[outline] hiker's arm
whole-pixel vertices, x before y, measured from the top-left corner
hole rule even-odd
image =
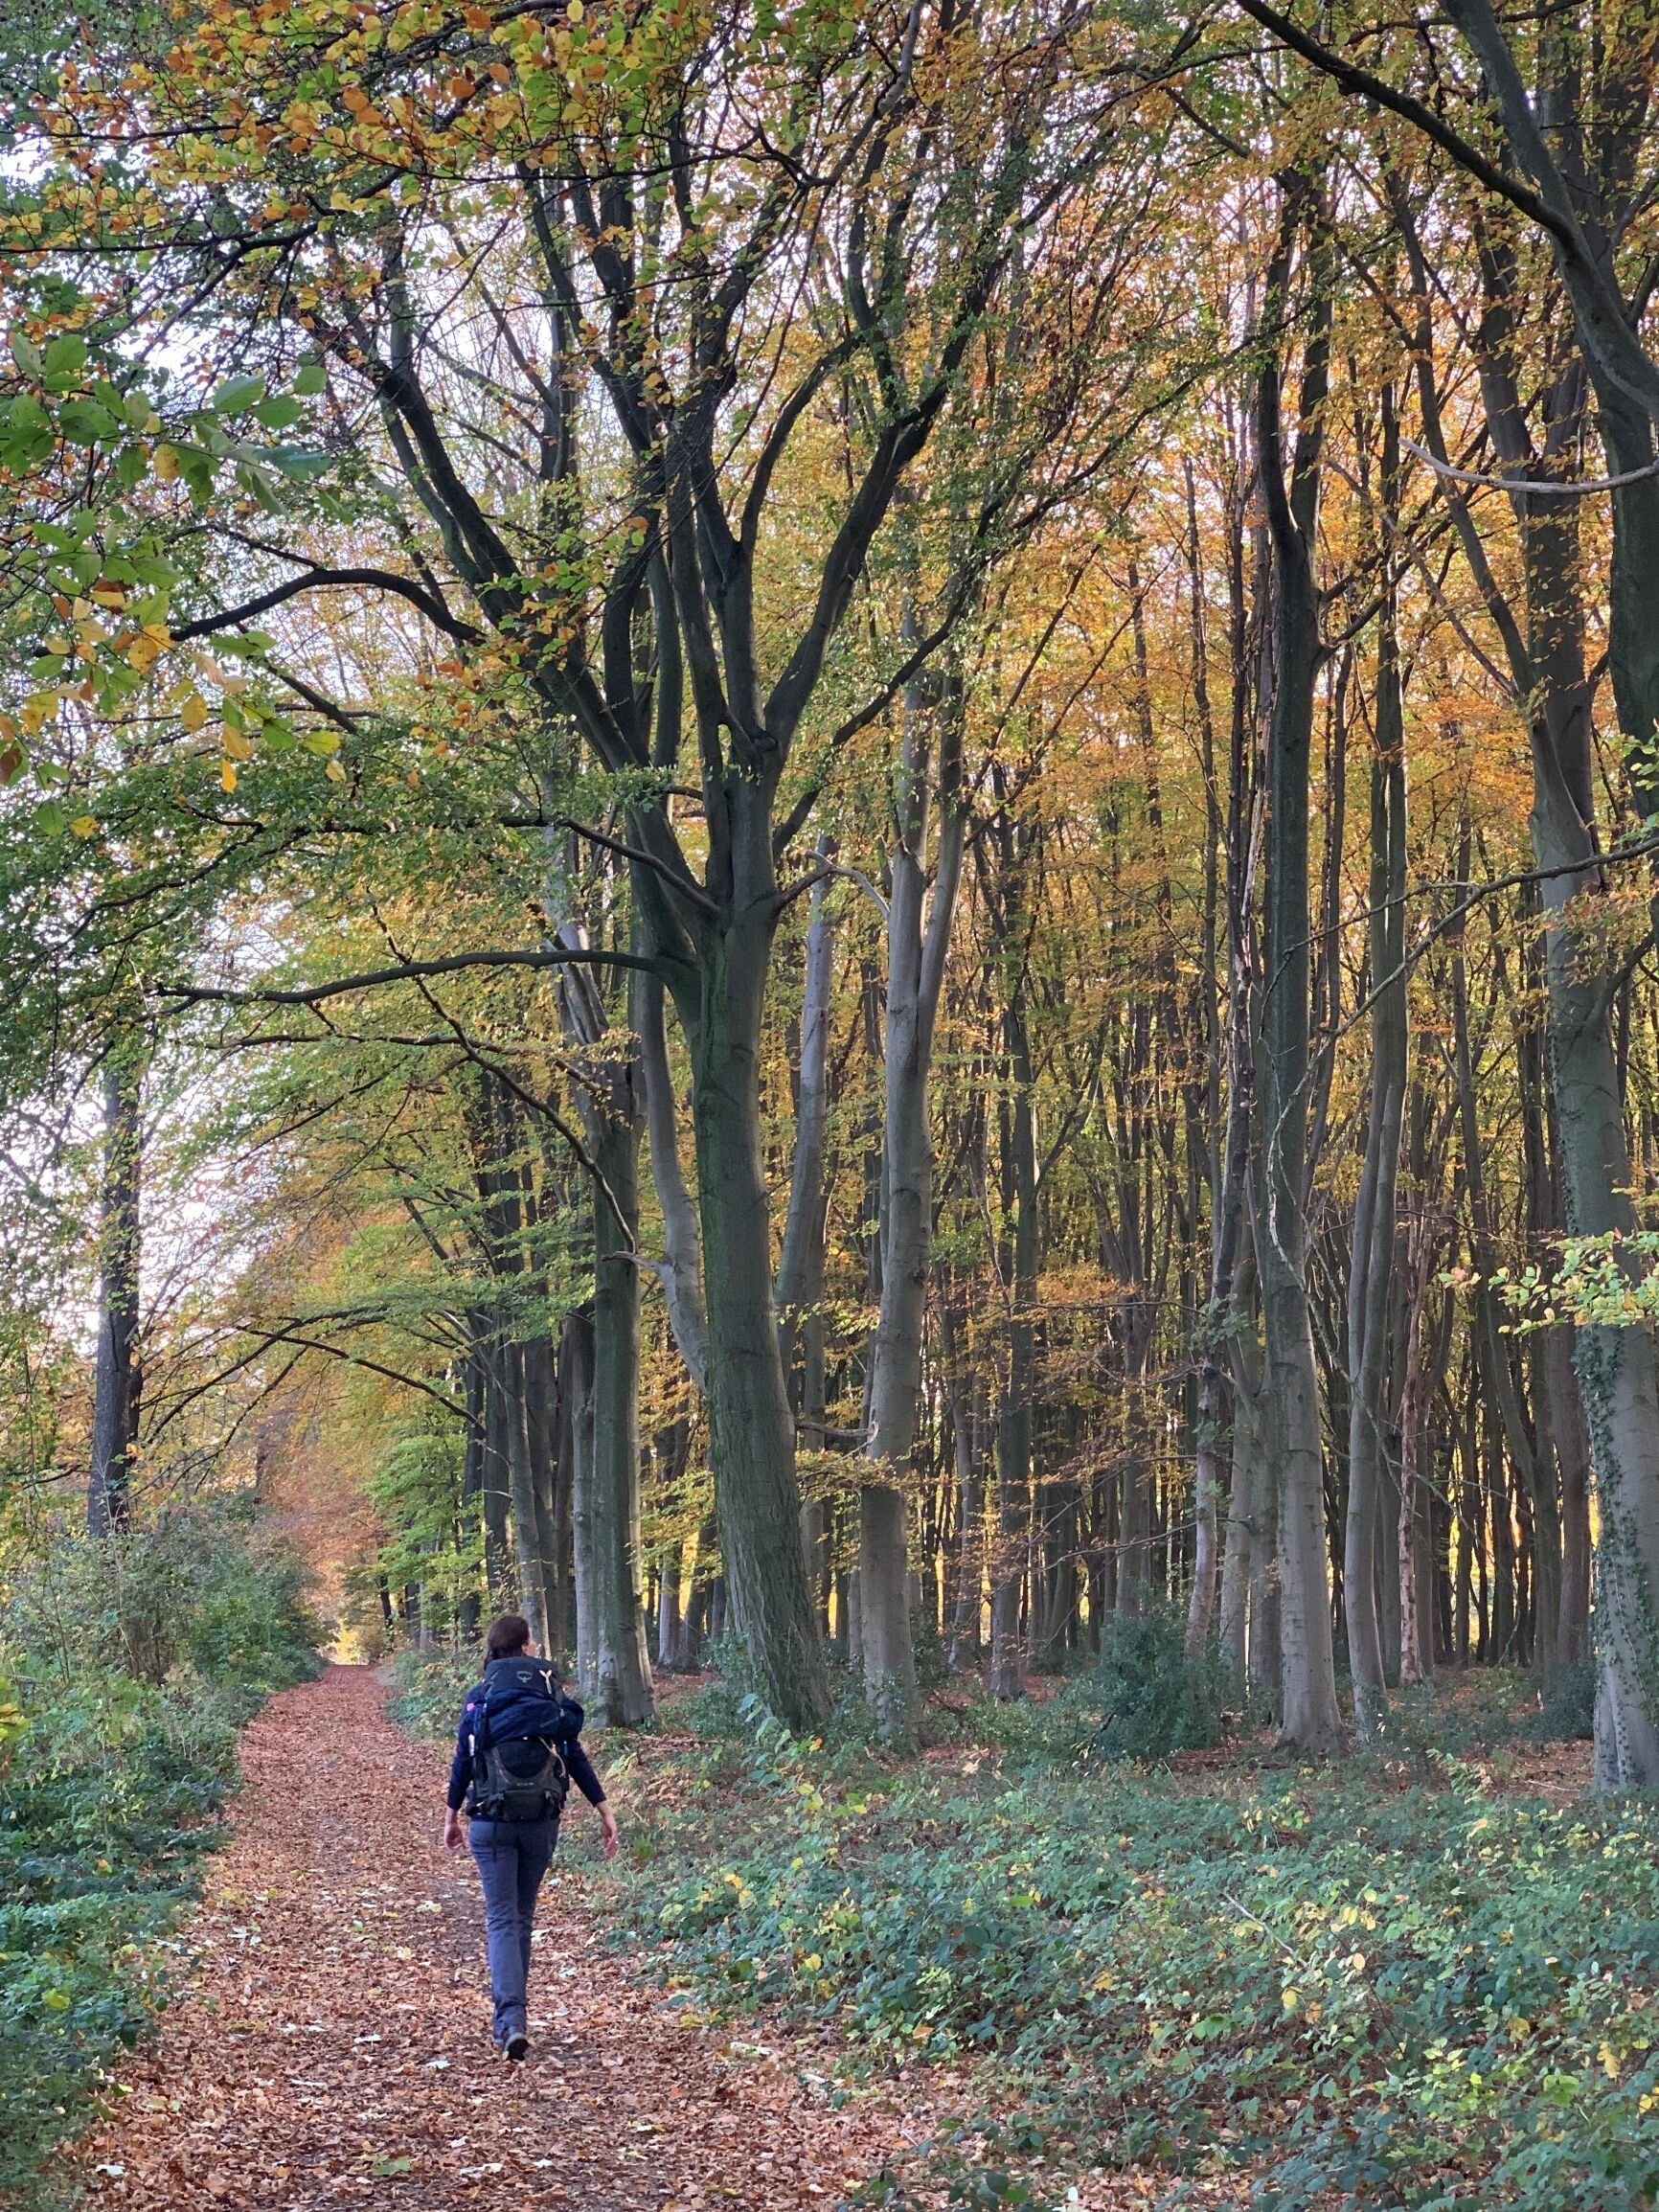
[[[471,1711],[469,1703],[461,1716],[446,1794],[446,1808],[442,1840],[448,1849],[459,1848],[463,1839],[459,1817],[460,1808],[464,1802],[470,1774],[470,1749],[469,1743]]]
[[[605,1798],[603,1788],[582,1745],[578,1739],[570,1744],[567,1756],[567,1768],[570,1776],[583,1795],[599,1813],[602,1831],[604,1854],[608,1859],[618,1849],[618,1832],[615,1817]]]

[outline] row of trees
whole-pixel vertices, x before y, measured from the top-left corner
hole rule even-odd
[[[1383,1726],[1390,1686],[1470,1656],[1568,1666],[1597,1649],[1600,1778],[1659,1780],[1651,1585],[1659,1561],[1659,1418],[1641,1204],[1653,1124],[1648,824],[1659,681],[1659,374],[1648,349],[1649,28],[1594,8],[1500,23],[1476,0],[1416,41],[1359,14],[1312,33],[1257,0],[1160,32],[1130,11],[906,9],[240,7],[160,34],[94,23],[50,53],[5,244],[14,321],[8,466],[19,495],[12,749],[47,794],[5,813],[18,1110],[102,1071],[106,1135],[93,1514],[119,1520],[135,1464],[235,1394],[291,1395],[330,1361],[374,1379],[335,1418],[381,1423],[398,1569],[465,1626],[484,1593],[524,1601],[610,1719],[649,1711],[646,1576],[667,1664],[710,1585],[768,1704],[798,1727],[827,1710],[826,1633],[856,1656],[882,1734],[912,1735],[919,1622],[1004,1695],[1154,1594],[1182,1604],[1193,1651],[1219,1637],[1307,1752],[1339,1747],[1338,1645],[1362,1738]],[[139,1173],[146,1143],[247,1169],[217,1213],[211,1287],[140,1359]]]

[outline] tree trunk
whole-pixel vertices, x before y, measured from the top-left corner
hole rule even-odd
[[[547,1335],[537,1334],[521,1347],[527,1422],[549,1654],[563,1655],[570,1636],[568,1595],[560,1562],[558,1492],[561,1471],[557,1445],[553,1349]]]
[[[86,1510],[90,1534],[100,1538],[127,1525],[138,1423],[140,1373],[136,1356],[140,1310],[140,1203],[142,1162],[141,1081],[137,1065],[113,1055],[105,1065],[103,1088],[104,1146],[100,1231],[100,1307]]]
[[[1378,649],[1371,787],[1370,961],[1372,997],[1372,1085],[1363,1165],[1354,1212],[1349,1298],[1349,1490],[1345,1531],[1343,1588],[1356,1729],[1361,1742],[1372,1742],[1386,1707],[1384,1640],[1379,1613],[1379,1544],[1390,1410],[1386,1403],[1397,1220],[1396,1202],[1407,1074],[1407,988],[1405,969],[1406,800],[1401,686],[1393,606],[1393,513],[1398,447],[1391,398],[1384,407],[1383,497],[1389,512]]]
[[[499,1608],[511,1592],[509,1523],[511,1493],[509,1402],[502,1373],[508,1348],[499,1339],[497,1314],[488,1311],[480,1315],[483,1325],[479,1356],[484,1378],[484,1434],[481,1471],[485,1545],[486,1592],[490,1607]]]
[[[941,818],[931,908],[927,897],[928,742],[934,701],[919,683],[906,696],[887,921],[880,1310],[872,1357],[866,1457],[895,1479],[867,1481],[859,1491],[859,1555],[865,1690],[878,1735],[888,1745],[905,1746],[913,1740],[916,1681],[908,1596],[908,1480],[918,1429],[932,1224],[932,1158],[928,1101],[935,1026],[954,913],[965,821],[957,800],[960,762],[960,694],[951,686],[939,703]]]
[[[513,1541],[519,1608],[529,1620],[534,1640],[542,1651],[550,1649],[550,1630],[546,1603],[546,1580],[540,1539],[540,1517],[530,1438],[523,1345],[511,1342],[498,1347],[498,1372],[504,1402]]]
[[[1024,1696],[1024,1652],[1020,1630],[1020,1606],[1030,1517],[1035,1293],[1038,1253],[1035,1141],[1031,1094],[1032,1066],[1023,1011],[1014,1003],[1004,1015],[1014,1097],[1005,1116],[1005,1212],[1012,1220],[1007,1278],[1010,1308],[1008,1363],[996,1435],[997,1530],[991,1607],[990,1691],[997,1699],[1010,1700]]]
[[[964,1372],[956,1319],[947,1295],[941,1300],[941,1346],[951,1429],[956,1483],[956,1513],[947,1615],[947,1663],[953,1672],[967,1672],[978,1666],[981,1649],[981,1617],[984,1573],[984,1502],[979,1446],[980,1380]]]
[[[1585,1658],[1589,1646],[1592,1538],[1589,1500],[1588,1446],[1573,1364],[1572,1331],[1560,1326],[1546,1331],[1544,1352],[1553,1430],[1560,1473],[1562,1549],[1560,1608],[1557,1645],[1557,1660],[1564,1665]]]
[[[595,1523],[595,1333],[591,1310],[570,1314],[565,1323],[560,1354],[561,1401],[569,1434],[570,1493],[573,1548],[576,1678],[585,1688],[594,1678],[596,1656],[595,1628],[597,1608],[594,1582],[596,1562]]]
[[[770,899],[731,922],[699,972],[700,995],[693,1026],[693,1103],[709,1345],[708,1409],[717,1515],[732,1624],[765,1703],[786,1725],[803,1730],[823,1722],[830,1704],[823,1649],[801,1550],[793,1431],[773,1300],[769,1219],[760,1125],[760,1060],[762,998],[774,909]]]
[[[707,1388],[708,1331],[702,1291],[700,1244],[695,1209],[688,1190],[679,1154],[677,1115],[667,1045],[663,986],[655,977],[641,977],[634,1002],[638,1016],[639,1061],[653,1182],[663,1221],[666,1256],[661,1270],[671,1332],[696,1391],[701,1395]]]
[[[487,1379],[480,1349],[485,1321],[475,1311],[467,1315],[468,1348],[464,1360],[466,1423],[460,1493],[460,1512],[456,1533],[457,1547],[469,1546],[479,1534],[484,1454]],[[457,1609],[457,1627],[464,1643],[475,1641],[480,1631],[481,1596],[475,1586],[464,1595]]]
[[[632,1258],[637,1245],[640,1120],[636,1107],[632,1060],[612,1063],[588,1133],[595,1169],[593,1201],[595,1273],[594,1318],[592,1499],[588,1521],[591,1561],[589,1586],[594,1614],[590,1635],[591,1671],[584,1678],[592,1718],[601,1724],[635,1726],[651,1718],[653,1702],[641,1592],[641,1462],[638,1422],[639,1276]]]
[[[1398,1539],[1400,1595],[1400,1684],[1405,1688],[1430,1680],[1433,1670],[1432,1626],[1423,1607],[1418,1535],[1421,1480],[1420,1471],[1422,1376],[1417,1313],[1408,1304],[1399,1422],[1399,1499]]]
[[[784,1369],[797,1420],[797,1438],[809,1451],[822,1452],[825,1441],[825,1332],[823,1311],[826,1212],[825,1166],[829,1090],[829,1033],[833,976],[834,919],[825,880],[813,888],[806,942],[791,1187],[775,1284]],[[820,1499],[803,1503],[800,1519],[802,1554],[822,1637],[827,1637],[827,1591],[830,1549],[828,1509]],[[833,859],[833,842],[820,839],[817,857],[823,865]]]
[[[1328,1756],[1341,1748],[1342,1723],[1336,1697],[1324,1503],[1324,1470],[1318,1385],[1306,1278],[1306,1199],[1309,1047],[1309,780],[1314,692],[1321,650],[1312,552],[1318,504],[1320,415],[1325,392],[1329,301],[1321,284],[1304,364],[1298,428],[1288,491],[1281,453],[1280,368],[1269,361],[1258,385],[1260,468],[1274,552],[1273,687],[1267,730],[1266,949],[1261,1015],[1265,1152],[1256,1241],[1266,1336],[1266,1382],[1279,1483],[1279,1602],[1281,1610],[1283,1741],[1307,1755]],[[1299,215],[1288,209],[1269,291],[1282,316]]]

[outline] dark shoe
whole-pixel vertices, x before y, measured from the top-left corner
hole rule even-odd
[[[521,2062],[527,2058],[531,2048],[528,2035],[522,2032],[518,2032],[508,2037],[503,2047],[505,2057],[511,2062]]]

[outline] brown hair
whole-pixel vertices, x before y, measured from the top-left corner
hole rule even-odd
[[[486,1641],[488,1656],[491,1660],[515,1655],[522,1652],[530,1640],[531,1630],[529,1621],[521,1614],[505,1614],[495,1619],[489,1627]]]

